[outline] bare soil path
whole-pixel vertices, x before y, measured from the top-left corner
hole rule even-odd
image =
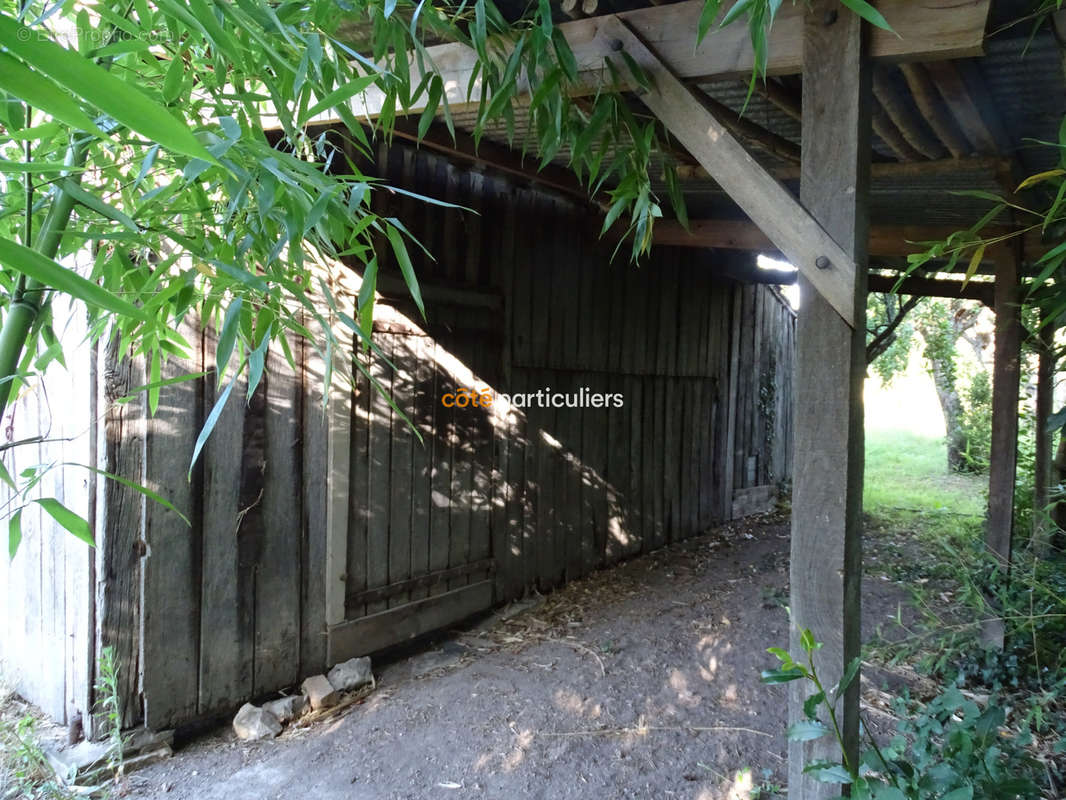
[[[332,800],[458,798],[681,798],[699,800],[730,797],[736,771],[749,766],[756,781],[784,783],[786,687],[760,685],[759,671],[774,665],[765,647],[786,644],[788,522],[780,517],[742,521],[578,581],[523,610],[512,609],[408,656],[376,667],[377,691],[338,717],[304,729],[289,729],[276,741],[245,744],[226,728],[190,743],[170,759],[131,775],[127,787],[128,797],[176,800]],[[874,576],[865,582],[864,621],[867,631],[894,615],[901,589]]]

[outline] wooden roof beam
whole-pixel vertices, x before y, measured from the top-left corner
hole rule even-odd
[[[654,230],[654,244],[662,246],[733,249],[766,252],[780,251],[755,223],[745,220],[696,219],[691,221],[687,231],[675,220],[662,220],[656,223]],[[960,229],[956,226],[894,225],[871,225],[868,246],[869,255],[873,257],[904,257],[923,249],[910,242],[939,241]],[[1035,234],[1028,234],[1023,237],[1027,255],[1033,257],[1047,249],[1038,241]],[[989,238],[1007,235],[1011,230],[998,226],[988,226],[981,233]],[[992,262],[994,254],[990,248],[987,259]]]
[[[979,78],[972,68],[947,61],[927,64],[926,70],[963,132],[972,142],[977,152],[986,155],[998,153],[1007,154],[1011,148],[1011,143],[998,118],[993,116],[990,110],[982,113],[979,106],[979,98],[975,97],[975,85]]]
[[[911,147],[930,160],[938,160],[946,155],[945,147],[929,129],[925,121],[910,104],[907,98],[897,88],[893,81],[891,73],[885,68],[874,69],[873,78],[873,92],[876,99]]]
[[[558,28],[566,38],[576,58],[582,78],[574,92],[591,94],[603,87],[605,59],[615,54],[616,39],[609,31],[616,19],[621,19],[655,50],[674,74],[685,79],[710,79],[749,75],[755,62],[746,25],[734,25],[712,30],[699,47],[693,47],[694,36],[704,5],[703,0],[688,1],[644,8],[622,13],[561,23]],[[900,35],[877,29],[871,29],[870,51],[874,59],[889,62],[954,58],[981,54],[990,0],[927,0],[919,5],[907,0],[883,0],[878,7]],[[475,51],[460,43],[448,43],[427,48],[428,56],[443,79],[446,99],[453,111],[476,108],[481,86],[476,81],[468,98],[467,91],[477,60]],[[804,4],[784,4],[778,13],[769,35],[767,72],[772,75],[801,73]],[[380,112],[385,96],[374,87],[350,101],[353,113],[374,119]],[[407,113],[419,113],[425,106],[424,96],[415,99]],[[326,111],[311,122],[335,122],[340,120]],[[412,86],[422,82],[417,66],[412,66]],[[263,125],[277,127],[277,121],[264,117]]]
[[[854,261],[786,189],[759,165],[703,102],[703,98],[693,93],[625,21],[618,17],[605,19],[603,31],[612,41],[621,42],[622,48],[651,78],[654,88],[642,95],[643,102],[812,284],[850,327],[856,324],[854,286],[856,267]]]
[[[964,134],[960,132],[954,119],[944,106],[941,96],[925,67],[917,63],[906,63],[900,67],[916,104],[929,125],[955,158],[965,157],[972,153],[973,149]]]
[[[886,180],[949,175],[955,173],[987,172],[990,183],[1001,183],[1004,170],[1010,167],[1010,160],[993,157],[976,157],[964,159],[947,158],[934,161],[878,162],[871,163],[871,177],[875,180]],[[770,171],[777,180],[797,180],[800,176],[799,166],[787,165]],[[703,168],[696,167],[680,173],[685,179],[698,180],[706,180],[710,177]]]
[[[868,278],[868,291],[882,293],[895,292],[899,294],[923,297],[936,297],[954,299],[958,298],[976,300],[994,309],[994,283],[989,281],[984,282],[938,279],[919,277],[906,277],[900,280],[899,276],[870,274]]]

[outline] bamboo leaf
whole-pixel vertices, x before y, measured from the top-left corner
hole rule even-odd
[[[13,560],[16,554],[22,538],[21,523],[21,517],[22,509],[20,508],[13,513],[9,519],[9,523],[8,527],[9,531],[9,559]]]
[[[396,227],[390,225],[387,230],[387,235],[411,296],[422,315],[425,319],[425,310],[418,282],[402,235]]]
[[[230,304],[225,314],[222,327],[219,336],[216,352],[216,367],[218,384],[221,385],[234,348],[239,329],[239,324],[243,302],[242,297],[237,297]]]
[[[140,230],[134,221],[128,216],[112,206],[104,202],[96,196],[88,192],[72,180],[66,179],[61,182],[62,189],[79,203],[88,208],[95,211],[103,216],[121,224],[133,233],[140,233]]]
[[[893,33],[896,33],[880,12],[865,0],[841,0],[843,5],[874,26]]]
[[[106,136],[82,110],[74,100],[51,81],[34,72],[7,54],[0,53],[0,71],[4,90],[77,130],[87,131],[101,137]]]
[[[1066,175],[1066,170],[1062,169],[1054,169],[1035,174],[1028,177],[1020,183],[1015,191],[1017,192],[1047,180]]]
[[[713,24],[719,13],[721,4],[721,0],[705,0],[704,5],[697,26],[697,34],[696,45],[698,46],[706,36]]]
[[[376,74],[372,74],[354,79],[348,83],[329,93],[301,115],[297,123],[301,127],[318,114],[334,107],[345,103],[355,96],[363,92],[377,81],[380,76]]]
[[[174,152],[217,163],[196,138],[187,124],[178,121],[141,91],[79,54],[41,37],[35,31],[0,13],[0,44],[29,65],[132,130]]]
[[[236,383],[240,370],[238,369],[217,400],[203,425],[196,441],[187,477],[191,479],[192,470],[206,442],[217,423],[233,389]]]
[[[80,300],[92,306],[110,311],[121,316],[150,323],[154,320],[138,308],[71,270],[36,252],[8,239],[0,237],[0,263],[31,278]]]
[[[82,468],[132,489],[158,504],[178,515],[186,525],[191,526],[191,522],[188,517],[175,507],[170,501],[147,487],[123,477],[101,469],[85,464],[69,462],[64,462],[63,466],[70,466]]]
[[[264,334],[260,343],[250,354],[248,359],[249,371],[247,394],[247,399],[250,401],[262,378],[265,367],[266,352],[271,340],[271,329],[268,327]]]
[[[39,505],[59,524],[78,539],[92,546],[96,545],[89,525],[87,521],[54,498],[40,498],[33,501]]]
[[[966,286],[976,273],[982,263],[986,249],[986,243],[982,242],[975,250],[971,258],[962,283],[962,289]]]

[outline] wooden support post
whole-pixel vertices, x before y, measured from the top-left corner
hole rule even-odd
[[[1036,441],[1035,446],[1034,491],[1030,545],[1032,552],[1039,556],[1046,556],[1049,549],[1052,524],[1049,514],[1052,458],[1051,453],[1052,437],[1047,428],[1053,405],[1055,360],[1054,351],[1054,340],[1055,328],[1054,321],[1041,317],[1042,326],[1039,332],[1039,359],[1037,375],[1034,422]]]
[[[995,302],[996,306],[995,351],[993,370],[992,422],[989,479],[989,497],[986,521],[986,544],[1001,566],[1000,573],[1006,573],[1010,563],[1013,532],[1014,495],[1017,452],[1020,357],[1022,330],[1020,320],[1019,281],[1019,255],[1016,248],[1004,247],[996,256]],[[985,644],[1001,648],[1004,642],[1005,629],[1002,619],[990,619],[983,625],[982,638]]]
[[[823,646],[814,657],[824,685],[833,686],[860,651],[861,518],[864,453],[862,394],[865,365],[865,326],[849,327],[802,275],[797,328],[794,472],[790,575],[792,619],[790,649],[799,654],[801,629],[809,629]],[[861,21],[835,0],[815,0],[808,11],[804,27],[804,60],[801,201],[857,265],[850,288],[855,320],[865,319],[871,89],[869,64]],[[814,759],[841,760],[840,748],[832,736],[809,742],[789,743],[789,796],[797,800],[840,796],[840,786],[818,782],[802,770]],[[856,675],[837,707],[845,746],[843,756],[851,765],[857,762],[859,738],[859,681]],[[798,681],[790,684],[789,721],[804,720],[803,703],[811,688]]]

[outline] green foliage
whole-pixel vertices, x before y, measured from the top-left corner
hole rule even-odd
[[[986,371],[981,370],[974,375],[965,393],[960,418],[960,428],[964,445],[961,454],[965,471],[979,474],[987,472],[990,458],[992,398],[990,377]]]
[[[932,797],[948,800],[971,800],[975,797],[1036,798],[1041,795],[1035,779],[1042,777],[1038,762],[1025,750],[1031,739],[1027,733],[1016,735],[1002,729],[1007,713],[992,699],[983,710],[953,687],[910,716],[902,698],[895,707],[903,717],[889,746],[880,747],[864,724],[863,729],[870,746],[857,764],[850,764],[845,753],[843,762],[819,761],[808,763],[803,770],[820,781],[849,785],[851,798],[923,800]],[[807,629],[800,635],[806,663],[797,660],[779,647],[768,651],[780,660],[780,669],[763,672],[763,681],[771,684],[803,679],[813,688],[804,705],[806,719],[790,724],[787,734],[790,741],[807,741],[834,734],[843,752],[843,742],[835,710],[843,691],[858,675],[859,659],[850,662],[838,686],[827,692],[814,665],[813,654],[820,646]],[[818,709],[824,709],[831,723],[827,725],[817,719]]]
[[[108,740],[107,764],[112,777],[116,781],[122,777],[124,765],[124,738],[122,732],[122,709],[118,684],[118,665],[113,648],[104,647],[98,660],[98,675],[95,687],[97,698],[96,717],[102,733]]]
[[[897,323],[895,318],[903,312],[901,298],[893,294],[873,293],[868,296],[867,309],[867,343],[868,347],[886,335],[890,337],[890,341],[874,358],[870,365],[886,386],[898,375],[906,371],[914,343],[915,327],[908,317]],[[895,323],[894,329],[888,330]]]
[[[26,800],[70,800],[73,796],[57,778],[39,742],[36,718],[28,713],[15,718],[0,718],[0,796],[7,798],[22,798]]]

